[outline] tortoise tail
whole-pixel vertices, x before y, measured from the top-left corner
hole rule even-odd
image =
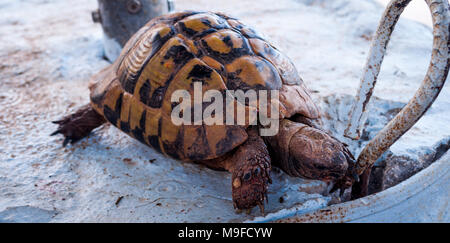
[[[66,116],[62,119],[57,121],[52,122],[59,125],[58,129],[49,136],[53,136],[58,134],[62,134],[66,137],[62,145],[65,146],[69,143],[72,144],[85,137],[94,129],[100,126],[106,121],[103,116],[99,114],[92,108],[90,104],[86,104],[74,113]]]

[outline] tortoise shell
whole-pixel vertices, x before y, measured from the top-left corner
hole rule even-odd
[[[91,105],[111,123],[129,135],[163,153],[177,159],[188,161],[199,161],[217,158],[232,150],[247,140],[246,125],[174,125],[171,120],[172,107],[171,95],[175,90],[183,89],[193,93],[193,82],[202,82],[203,92],[213,89],[221,91],[232,90],[279,90],[280,119],[298,114],[311,118],[317,118],[319,114],[293,64],[287,57],[255,31],[238,20],[220,13],[202,12],[189,12],[185,11],[162,16],[154,19],[139,30],[126,44],[120,56],[114,64],[93,76],[90,86],[91,94]],[[238,104],[250,109],[248,104]]]

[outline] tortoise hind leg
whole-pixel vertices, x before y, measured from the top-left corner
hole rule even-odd
[[[52,122],[59,125],[57,130],[50,135],[53,136],[58,134],[62,134],[66,137],[62,145],[65,146],[70,142],[72,144],[85,137],[94,129],[106,122],[103,116],[99,114],[92,108],[90,104],[86,104],[74,113],[66,116],[62,119],[58,121],[54,121]]]

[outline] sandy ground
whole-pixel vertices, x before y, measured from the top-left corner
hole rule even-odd
[[[212,171],[201,166],[181,163],[164,157],[110,126],[103,126],[77,145],[61,148],[62,138],[47,136],[57,127],[50,122],[88,102],[87,84],[90,76],[108,64],[103,58],[101,27],[91,22],[90,12],[96,8],[96,2],[91,0],[68,1],[56,0],[0,0],[0,177],[0,222],[200,222],[222,222],[250,220],[259,215],[256,209],[249,215],[234,213],[231,201],[230,177],[227,173]],[[381,5],[371,0],[302,0],[254,1],[232,0],[226,1],[184,0],[176,2],[176,10],[190,9],[220,11],[237,17],[266,35],[291,58],[327,117],[327,126],[336,136],[341,137],[352,97],[356,92],[372,34],[383,11]],[[347,141],[355,154],[410,98],[423,79],[430,58],[432,38],[431,29],[426,25],[402,18],[393,36],[375,92],[378,99],[374,103],[365,140],[358,142]],[[399,167],[398,157],[404,159],[400,165],[421,168],[432,162],[438,152],[448,149],[450,137],[450,115],[448,111],[450,104],[450,91],[448,83],[435,103],[419,123],[393,146],[382,162],[394,171]],[[269,190],[268,217],[257,219],[263,221],[325,207],[333,198],[327,193],[329,186],[322,182],[291,178],[277,170],[273,172],[274,181]]]

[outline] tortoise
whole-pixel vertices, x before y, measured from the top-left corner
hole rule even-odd
[[[263,212],[269,183],[273,183],[270,176],[272,165],[279,167],[289,175],[332,182],[335,190],[348,188],[354,181],[354,159],[346,144],[339,141],[320,128],[320,112],[291,60],[252,28],[222,13],[185,11],[169,14],[153,19],[132,36],[123,49],[119,58],[111,65],[92,77],[90,83],[90,102],[74,113],[54,122],[60,126],[52,135],[61,134],[65,136],[63,147],[85,137],[94,129],[108,122],[139,141],[168,156],[183,161],[198,163],[213,169],[230,171],[231,179],[233,206],[239,210],[249,210],[258,205]],[[170,100],[175,90],[184,89],[192,92],[194,82],[200,82],[204,91],[216,89],[220,91],[239,90],[279,90],[278,134],[262,137],[258,128],[262,124],[231,125],[227,124],[175,125],[169,116],[177,103]],[[239,104],[249,108],[250,104]]]

